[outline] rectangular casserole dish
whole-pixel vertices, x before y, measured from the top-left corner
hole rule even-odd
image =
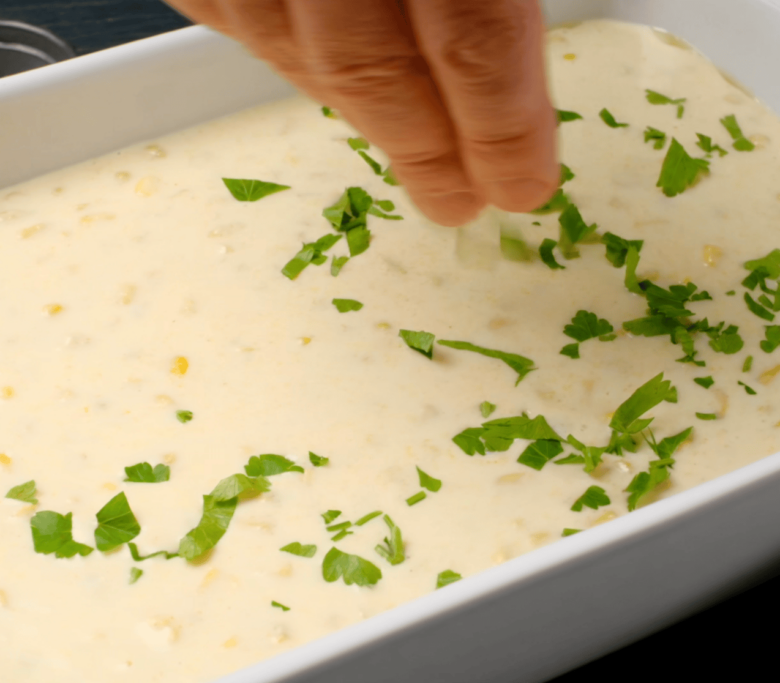
[[[534,682],[546,680],[672,623],[773,571],[780,557],[780,528],[773,522],[780,513],[780,453],[718,479],[502,565],[305,646],[221,679],[221,683],[381,683],[402,680],[412,683]],[[0,189],[40,174],[251,106],[290,95],[294,90],[236,44],[197,26],[0,81]],[[780,111],[780,84],[772,66],[780,63],[780,2],[776,0],[548,0],[544,3],[549,25],[591,18],[610,18],[657,26],[686,40],[754,92],[775,111]]]

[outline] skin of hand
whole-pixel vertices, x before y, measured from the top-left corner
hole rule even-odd
[[[544,59],[544,20],[537,0],[166,0],[171,6],[197,22],[205,24],[245,44],[254,55],[270,63],[276,71],[314,99],[334,109],[389,156],[395,174],[420,210],[438,224],[454,226],[469,222],[489,203],[510,212],[528,212],[546,202],[558,186],[559,168],[556,159],[556,118],[547,93]]]

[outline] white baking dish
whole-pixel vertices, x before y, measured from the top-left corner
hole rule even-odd
[[[778,454],[726,476],[515,560],[283,655],[222,679],[222,683],[286,682],[290,683],[447,682],[529,683],[545,680],[670,624],[765,574],[780,560],[780,495],[780,458]],[[137,142],[291,93],[292,89],[236,45],[202,28],[190,28],[0,81],[0,187]],[[774,69],[780,62],[780,0],[548,0],[545,5],[550,24],[601,16],[659,26],[687,40],[752,90],[776,111],[780,111],[780,83]]]

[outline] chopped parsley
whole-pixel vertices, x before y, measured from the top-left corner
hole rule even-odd
[[[328,532],[341,531],[349,528],[352,526],[352,522],[348,521],[343,522],[327,526],[326,529]]]
[[[423,331],[415,331],[400,329],[399,335],[410,348],[420,353],[430,359],[433,357],[433,344],[435,339],[435,335],[431,333]]]
[[[193,419],[193,415],[192,411],[180,410],[176,412],[176,419],[182,423],[187,423]]]
[[[533,441],[543,439],[563,441],[562,437],[553,430],[541,414],[532,419],[525,413],[519,416],[498,419],[483,423],[481,428],[468,428],[457,435],[451,440],[468,455],[472,456],[476,453],[485,455],[486,451],[497,452],[507,451],[512,445],[515,439],[522,439]]]
[[[684,109],[684,103],[688,100],[685,98],[680,98],[674,99],[649,89],[646,89],[646,98],[649,103],[653,105],[677,105],[677,118],[680,119],[683,117]]]
[[[184,558],[191,561],[196,559],[212,549],[226,533],[236,509],[238,502],[237,497],[226,500],[217,500],[213,495],[203,495],[203,510],[201,518],[197,526],[192,529],[181,539],[178,552]]]
[[[335,257],[334,255],[331,262],[331,275],[335,277],[339,274],[344,265],[350,260],[348,256]]]
[[[743,373],[749,372],[751,370],[753,361],[753,357],[754,356],[750,355],[749,356],[748,355],[743,363],[742,370]]]
[[[404,546],[401,531],[397,525],[393,522],[389,516],[385,514],[383,518],[389,530],[389,535],[383,539],[383,544],[379,544],[375,547],[375,551],[392,565],[396,565],[402,563],[405,559]]]
[[[65,515],[50,511],[43,511],[35,514],[31,520],[31,529],[35,552],[48,555],[53,553],[58,558],[71,558],[78,554],[84,558],[92,552],[93,548],[73,540],[72,533],[72,512]]]
[[[213,490],[210,495],[217,501],[225,501],[246,494],[256,494],[269,491],[271,488],[271,483],[263,476],[258,476],[252,477],[238,473],[225,478],[220,481]]]
[[[97,549],[104,552],[109,551],[135,538],[140,533],[141,528],[130,507],[124,492],[120,492],[105,505],[96,515],[98,525],[94,533],[95,541]]]
[[[270,606],[281,609],[283,612],[290,611],[291,608],[284,605],[276,601],[272,601]]]
[[[569,528],[564,528],[562,532],[562,537],[567,537],[579,533],[583,530],[581,529]]]
[[[563,448],[559,440],[541,439],[531,442],[525,449],[518,458],[517,462],[525,465],[539,471],[543,468],[545,464],[555,457],[563,452]]]
[[[5,497],[11,499],[35,505],[39,502],[36,497],[36,484],[34,480],[29,481],[13,487],[8,491]]]
[[[711,137],[698,133],[696,133],[698,139],[697,146],[699,147],[709,156],[711,156],[713,152],[717,152],[721,158],[729,153],[720,146],[712,143]]]
[[[365,162],[371,167],[375,174],[381,176],[383,172],[381,165],[363,150],[359,150],[358,153]]]
[[[556,115],[557,123],[568,122],[570,121],[584,119],[581,115],[576,112],[556,109]]]
[[[356,555],[345,553],[334,547],[327,552],[322,565],[322,575],[326,582],[335,582],[341,577],[346,585],[356,585],[360,586],[375,585],[382,577],[382,572],[378,567],[369,561]]]
[[[729,115],[719,120],[720,122],[727,130],[733,141],[733,148],[739,151],[751,151],[756,147],[753,143],[745,137],[736,119],[735,115]]]
[[[472,344],[468,342],[447,340],[438,340],[438,344],[453,349],[473,352],[491,358],[497,359],[502,361],[515,371],[518,375],[515,385],[516,387],[528,373],[536,369],[532,360],[517,354],[489,349]]]
[[[604,107],[599,113],[599,117],[603,120],[605,124],[612,128],[628,127],[629,123],[618,123],[615,119],[613,115]]]
[[[705,323],[703,331],[710,337],[709,345],[714,351],[730,355],[737,353],[743,348],[744,342],[738,332],[738,327],[733,325],[724,328],[725,323],[721,322],[716,326],[706,327],[706,319],[702,322]]]
[[[322,106],[321,111],[323,115],[324,116],[328,118],[336,119],[337,117],[334,111],[330,108],[326,106]]]
[[[678,195],[694,184],[700,174],[709,172],[709,162],[705,159],[694,158],[690,156],[676,139],[673,138],[664,160],[656,187],[661,188],[666,197],[673,197]]]
[[[666,140],[666,133],[648,125],[644,132],[644,142],[646,143],[652,141],[654,149],[659,150],[664,147]]]
[[[634,434],[648,427],[654,418],[639,419],[642,415],[669,398],[672,390],[671,380],[664,380],[663,373],[659,373],[632,393],[630,397],[620,405],[613,415],[609,426],[618,433]]]
[[[565,164],[561,163],[560,166],[560,174],[559,185],[563,186],[562,185],[576,177],[569,167]]]
[[[282,185],[270,182],[248,179],[238,179],[222,178],[223,182],[234,198],[239,201],[250,202],[257,201],[265,197],[291,188],[290,186]]]
[[[660,442],[656,442],[655,438],[651,430],[649,438],[645,438],[652,451],[661,459],[665,459],[670,458],[683,443],[688,440],[694,428],[690,427],[677,434],[666,438]]]
[[[715,382],[711,375],[706,377],[694,378],[694,382],[699,385],[708,390]]]
[[[597,486],[590,486],[583,495],[578,498],[572,506],[570,510],[578,512],[582,511],[583,507],[588,507],[595,510],[603,506],[609,505],[611,502],[604,489]]]
[[[601,462],[603,454],[608,450],[609,446],[599,447],[587,446],[578,440],[572,435],[567,436],[567,442],[579,451],[581,455],[571,454],[565,458],[554,462],[557,465],[574,464],[582,464],[585,472],[589,473],[596,469]]]
[[[352,150],[356,151],[361,150],[369,150],[370,146],[369,142],[365,138],[361,137],[349,137],[347,140],[348,144]]]
[[[451,584],[461,580],[462,578],[461,574],[458,573],[451,570],[444,570],[437,575],[436,588],[437,590]]]
[[[288,472],[304,472],[303,468],[287,458],[283,456],[274,454],[264,454],[257,456],[252,456],[245,467],[245,471],[248,476],[253,477],[261,476],[264,477],[272,476]]]
[[[283,268],[280,272],[291,280],[295,280],[306,267],[310,264],[321,265],[327,261],[327,257],[322,253],[328,250],[338,242],[342,236],[338,235],[329,234],[319,238],[316,242],[310,243],[304,243],[301,249]]]
[[[536,253],[521,236],[511,236],[501,233],[499,245],[501,253],[504,258],[511,261],[520,262],[529,262],[536,259]]]
[[[565,346],[560,353],[574,359],[579,358],[579,343],[598,337],[599,341],[613,341],[616,337],[613,326],[606,319],[599,319],[596,314],[583,310],[579,310],[572,319],[572,322],[564,327],[564,334],[574,339],[578,343]]]
[[[569,204],[568,196],[559,188],[548,202],[540,207],[530,212],[537,215],[563,211]]]
[[[343,513],[339,510],[329,510],[324,513],[320,514],[323,518],[326,525],[330,524],[334,520],[339,517]]]
[[[755,390],[743,382],[742,381],[738,381],[738,385],[742,386],[745,390],[745,392],[749,395],[756,395],[757,393]]]
[[[340,313],[344,313],[352,311],[358,311],[362,309],[364,305],[360,302],[352,299],[344,299],[334,298],[332,301],[333,304]]]
[[[170,466],[161,463],[153,467],[148,462],[143,462],[135,465],[124,468],[126,475],[124,481],[138,483],[159,483],[169,481],[170,475]]]
[[[299,542],[293,542],[280,548],[280,551],[289,553],[300,557],[311,558],[316,554],[317,546],[312,544],[308,544],[304,545]]]
[[[434,478],[423,471],[417,466],[416,468],[421,488],[426,489],[432,492],[438,492],[442,486],[441,480]]]
[[[749,293],[745,292],[744,295],[744,299],[750,311],[759,317],[770,322],[774,321],[775,315],[753,299]]]
[[[645,241],[641,240],[627,240],[616,235],[610,232],[606,232],[601,239],[606,248],[605,256],[615,268],[623,267],[626,263],[629,249],[633,248],[638,255],[641,250]]]
[[[179,557],[179,553],[173,553],[163,550],[151,553],[145,556],[141,555],[136,544],[132,542],[128,542],[127,545],[130,551],[131,556],[134,561],[139,562],[147,560],[155,557],[162,556],[167,560]]]
[[[142,569],[135,567],[130,568],[130,573],[129,584],[131,585],[137,582],[144,573]]]
[[[760,348],[766,353],[770,353],[780,346],[780,326],[776,325],[771,325],[769,326],[765,326],[765,335],[766,339],[760,342]]]
[[[625,287],[631,292],[642,296],[643,292],[639,285],[638,279],[636,272],[640,259],[639,254],[639,249],[633,246],[629,246],[626,252],[625,261],[626,271],[624,281]]]
[[[648,471],[638,473],[632,480],[625,491],[629,493],[628,502],[628,507],[629,511],[635,510],[641,498],[653,491],[658,485],[670,478],[669,470],[673,465],[675,461],[669,458],[650,461]]]
[[[717,414],[713,413],[704,413],[696,412],[695,414],[698,419],[703,420],[714,420],[718,419]]]
[[[396,186],[400,185],[390,165],[383,172],[383,181],[387,184],[392,186]]]
[[[551,269],[565,269],[565,267],[557,262],[553,253],[553,249],[559,244],[554,240],[546,237],[542,242],[539,248],[539,254],[543,263]]]
[[[382,512],[377,510],[367,514],[359,519],[355,522],[355,526],[362,526],[374,519],[382,515]]]
[[[314,467],[323,467],[329,464],[329,458],[316,455],[316,454],[310,451],[309,456],[310,461]]]
[[[497,406],[487,401],[483,401],[479,406],[480,412],[483,418],[487,418],[496,410]]]
[[[330,539],[334,542],[337,542],[341,540],[347,536],[352,534],[354,533],[345,529],[343,529],[340,531],[334,536]]]
[[[425,499],[427,495],[425,491],[421,491],[406,499],[407,505],[411,507]]]
[[[577,207],[573,204],[569,203],[561,213],[559,217],[560,231],[558,246],[564,258],[571,259],[579,257],[579,252],[576,248],[575,244],[585,241],[595,232],[598,227],[596,223],[587,225],[583,219]]]

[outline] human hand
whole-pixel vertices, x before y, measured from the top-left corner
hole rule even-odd
[[[555,115],[547,96],[543,53],[544,27],[538,0],[166,0],[188,16],[238,40],[307,94],[331,107],[389,155],[394,172],[418,207],[431,219],[443,225],[460,225],[472,219],[488,203],[511,212],[528,212],[547,201],[558,185],[559,171],[555,156]]]

